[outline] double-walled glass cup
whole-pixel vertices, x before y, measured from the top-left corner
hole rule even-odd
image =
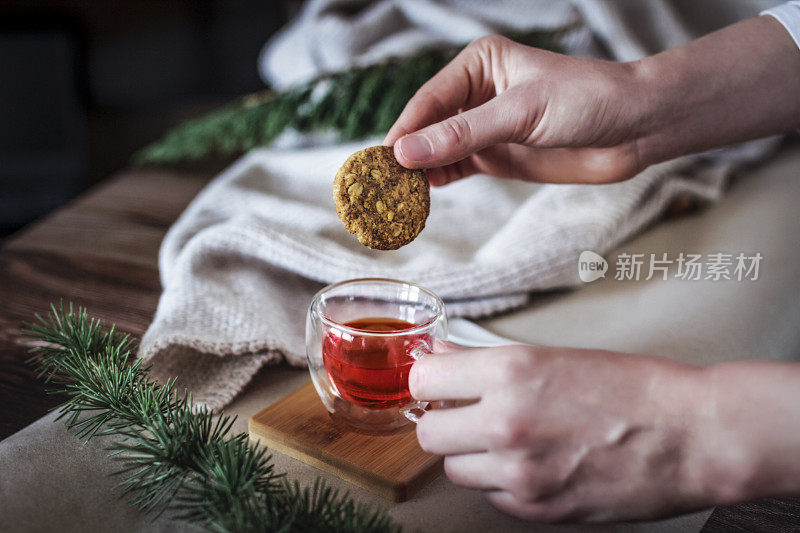
[[[428,406],[427,402],[414,401],[409,391],[408,377],[411,367],[416,360],[430,352],[434,341],[446,339],[447,325],[444,304],[434,293],[416,284],[389,279],[365,278],[346,281],[328,286],[315,295],[308,310],[306,328],[306,345],[308,364],[314,385],[325,406],[334,417],[360,429],[379,432],[393,430],[414,421]]]

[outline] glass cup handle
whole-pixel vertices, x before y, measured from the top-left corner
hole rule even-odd
[[[399,409],[407,419],[417,424],[430,405],[430,402],[424,401],[413,400]],[[427,355],[432,353],[432,348],[428,342],[421,340],[408,351],[409,355],[416,361]]]
[[[409,354],[416,362],[424,356],[432,353],[432,349],[429,343],[424,340],[420,340],[409,350]]]

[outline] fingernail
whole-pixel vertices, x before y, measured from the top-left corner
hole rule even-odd
[[[428,139],[423,135],[409,135],[402,138],[398,141],[401,154],[408,160],[413,161],[426,161],[432,154],[432,147]]]

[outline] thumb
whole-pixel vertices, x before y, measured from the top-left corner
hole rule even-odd
[[[397,141],[394,146],[395,157],[406,168],[432,168],[450,164],[464,159],[476,152],[494,144],[524,141],[529,133],[527,113],[522,106],[515,104],[506,92],[481,105],[404,136]]]

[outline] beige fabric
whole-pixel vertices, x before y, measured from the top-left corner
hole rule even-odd
[[[0,533],[49,532],[67,533],[102,532],[182,532],[197,531],[187,524],[162,518],[155,521],[120,501],[115,478],[108,477],[119,467],[109,460],[102,441],[94,441],[85,446],[73,435],[68,432],[61,421],[55,422],[55,414],[50,414],[0,442]]]
[[[674,258],[678,253],[759,252],[763,255],[759,279],[755,281],[682,281],[678,279],[641,281],[615,281],[613,275],[584,286],[577,292],[538,295],[531,306],[517,313],[481,322],[484,326],[502,335],[537,344],[600,348],[664,356],[690,363],[705,365],[747,358],[800,360],[800,216],[800,147],[795,144],[770,163],[740,174],[723,202],[696,214],[662,222],[607,256],[610,260],[617,252],[669,254]]]
[[[579,285],[575,263],[583,249],[604,253],[651,223],[680,195],[710,201],[718,200],[734,162],[762,156],[777,140],[769,139],[731,148],[713,155],[714,164],[701,165],[694,156],[655,165],[628,182],[610,185],[539,185],[477,176],[431,191],[431,213],[425,230],[414,243],[390,253],[366,249],[344,230],[331,204],[331,177],[347,155],[362,147],[363,143],[294,150],[255,150],[240,160],[202,191],[168,233],[161,248],[160,268],[164,289],[155,318],[141,342],[140,357],[150,362],[158,378],[179,377],[198,401],[218,409],[232,399],[263,364],[284,358],[293,365],[305,365],[304,313],[310,299],[323,283],[358,277],[389,277],[417,282],[443,296],[451,315],[479,317],[522,306],[530,300],[529,291]]]
[[[603,52],[618,61],[627,61],[658,52],[742,19],[757,15],[760,10],[773,6],[782,0],[602,0],[493,0],[489,2],[469,0],[308,0],[298,17],[275,34],[263,49],[259,61],[262,78],[272,87],[285,88],[323,73],[346,69],[356,65],[369,64],[388,55],[406,56],[416,48],[446,44],[459,46],[488,34],[572,27],[561,44],[573,55],[593,56]]]
[[[743,162],[762,159],[777,143],[769,139],[653,165],[628,182],[605,186],[537,185],[477,176],[431,192],[431,214],[421,235],[410,245],[389,253],[366,249],[344,230],[332,207],[331,183],[336,170],[350,154],[381,139],[346,145],[328,145],[303,139],[308,148],[254,150],[227,170],[202,192],[168,232],[161,249],[159,265],[164,289],[154,320],[142,340],[140,355],[160,378],[178,376],[197,401],[219,408],[231,400],[263,364],[285,360],[294,365],[304,365],[303,314],[310,297],[326,283],[367,276],[389,277],[421,283],[445,299],[450,315],[480,317],[520,307],[530,302],[530,292],[579,285],[574,263],[583,250],[605,253],[658,219],[674,199],[684,196],[711,202],[720,198],[731,170]],[[327,69],[341,68],[397,51],[444,42],[461,42],[502,29],[574,27],[564,45],[570,53],[628,61],[692,38],[678,10],[663,0],[633,3],[583,0],[570,3],[505,1],[493,4],[377,1],[373,3],[332,0],[316,0],[268,46],[263,56],[285,66],[270,68],[270,78],[278,87],[294,75],[311,75]],[[726,21],[723,11],[715,14],[719,25]]]
[[[521,341],[555,345],[589,346],[661,355],[702,364],[748,358],[797,359],[800,352],[800,245],[800,218],[796,214],[800,199],[800,147],[794,146],[764,166],[742,174],[724,201],[697,214],[663,222],[624,246],[626,251],[641,253],[680,252],[759,251],[765,256],[760,278],[757,282],[597,281],[578,290],[537,296],[530,308],[480,323],[493,331]],[[52,531],[147,531],[174,530],[178,525],[161,519],[153,523],[114,498],[113,482],[105,477],[114,467],[105,459],[101,442],[84,447],[48,416],[0,443],[0,532]],[[585,527],[533,525],[507,517],[492,509],[477,492],[455,487],[442,475],[409,502],[390,506],[375,496],[326,474],[332,484],[350,491],[356,498],[386,506],[410,531],[419,526],[423,531],[542,531],[546,532],[599,531],[698,531],[705,514],[654,525]],[[237,415],[236,430],[246,431],[248,417],[307,381],[307,371],[283,365],[262,370],[226,410]],[[321,472],[317,470],[276,452],[276,468],[306,484]]]

